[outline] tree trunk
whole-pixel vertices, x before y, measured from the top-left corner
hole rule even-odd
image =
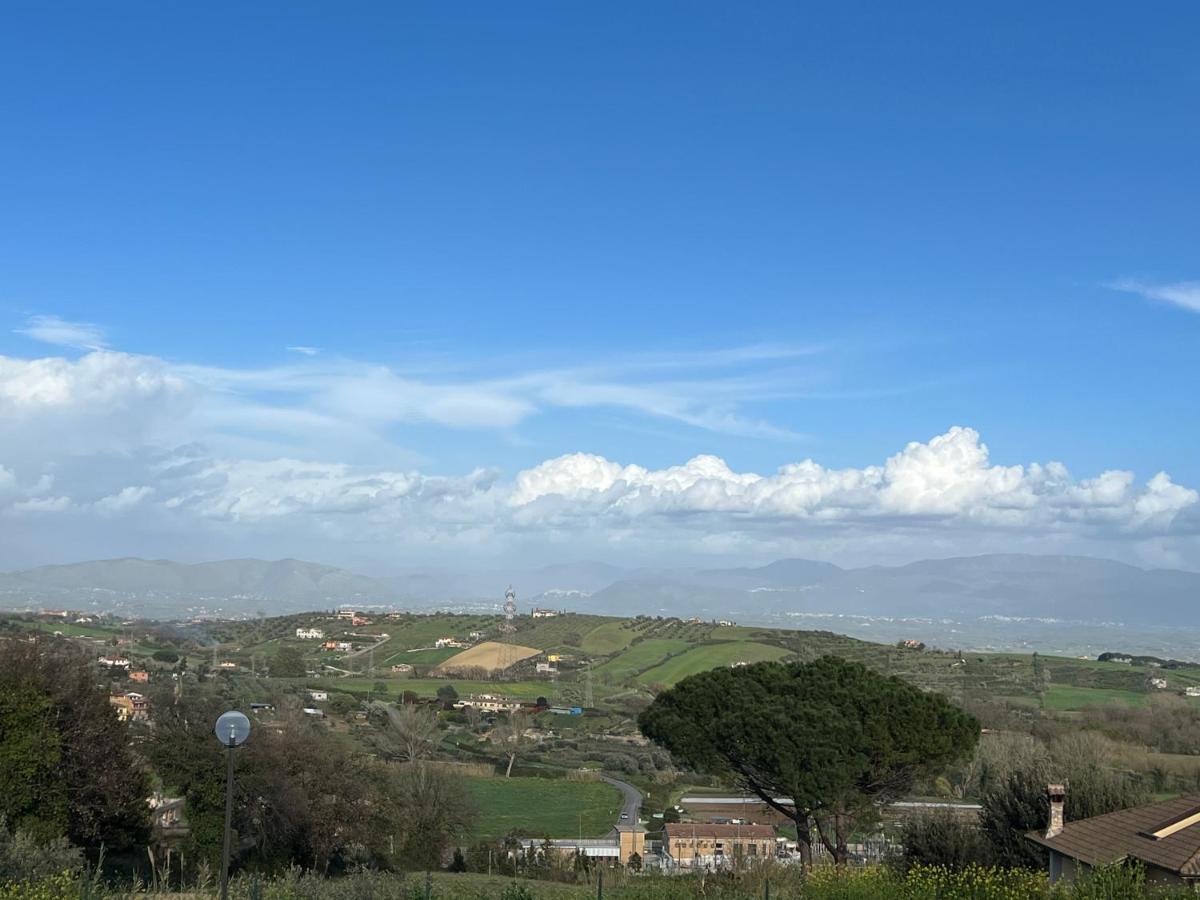
[[[835,865],[838,869],[844,868],[848,855],[844,842],[840,838],[836,823],[832,836],[830,832],[830,823],[824,823],[818,818],[813,817],[820,842],[833,858]],[[835,814],[835,823],[837,818]]]
[[[515,761],[516,753],[510,753],[505,778],[511,777],[512,769]]]
[[[812,869],[812,841],[811,828],[807,817],[793,814],[792,818],[796,828],[798,849],[800,853],[802,871],[807,872]]]

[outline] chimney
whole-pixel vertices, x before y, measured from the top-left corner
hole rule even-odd
[[[1064,823],[1065,788],[1064,784],[1049,784],[1047,788],[1050,808],[1049,821],[1044,835],[1047,839],[1055,837],[1063,831]]]

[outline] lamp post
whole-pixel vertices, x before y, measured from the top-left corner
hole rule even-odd
[[[250,721],[243,713],[236,711],[228,711],[218,718],[214,730],[216,737],[226,748],[227,763],[224,832],[220,885],[220,900],[228,900],[228,878],[231,848],[234,771],[234,750],[247,740],[250,732]]]

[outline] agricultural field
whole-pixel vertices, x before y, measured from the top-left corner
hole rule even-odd
[[[732,665],[738,662],[752,663],[770,660],[776,660],[788,655],[788,651],[778,647],[750,642],[729,642],[723,643],[702,645],[686,652],[640,674],[637,680],[644,684],[663,684],[669,686],[688,676],[715,668]]]
[[[656,639],[645,639],[597,667],[595,671],[602,677],[606,675],[613,681],[623,681],[660,664],[672,655],[684,652],[692,645],[682,640]]]
[[[379,655],[380,651],[376,650],[376,657],[377,665],[387,667],[397,664],[401,664],[435,666],[451,658],[460,652],[457,648],[419,649],[401,650],[381,660]]]
[[[1043,693],[1044,708],[1057,711],[1075,711],[1091,706],[1100,706],[1116,704],[1127,706],[1142,706],[1147,702],[1149,695],[1126,690],[1078,687],[1066,685],[1053,685]]]
[[[477,840],[492,840],[501,838],[513,831],[536,837],[578,837],[581,831],[584,837],[602,837],[616,824],[623,798],[617,789],[602,781],[579,781],[531,777],[498,778],[468,777],[465,782],[480,811],[473,837]]]
[[[535,648],[491,641],[487,641],[457,653],[438,666],[442,673],[450,673],[475,669],[486,669],[489,674],[506,670],[521,661],[538,655],[542,652]]]
[[[585,653],[596,656],[606,656],[626,649],[638,634],[630,626],[628,622],[622,621],[610,621],[594,628],[585,635],[580,649]]]

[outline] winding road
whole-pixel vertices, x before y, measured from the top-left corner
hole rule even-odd
[[[619,789],[623,796],[623,805],[616,825],[635,825],[639,823],[640,810],[642,803],[642,795],[636,787],[628,783],[606,775],[601,775],[601,780]]]

